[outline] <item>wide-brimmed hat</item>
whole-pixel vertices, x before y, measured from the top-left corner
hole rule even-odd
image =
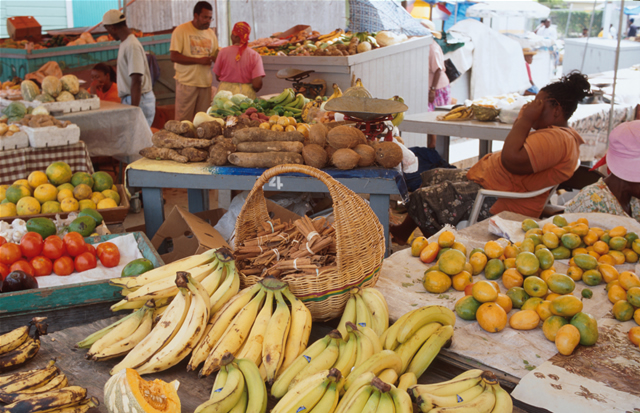
[[[102,25],[112,25],[125,21],[126,19],[125,15],[120,11],[118,10],[113,9],[108,11],[103,15]]]
[[[526,56],[530,55],[532,56],[537,54],[538,53],[534,50],[530,48],[523,48],[523,54]]]
[[[636,120],[629,122],[624,122],[612,130],[609,136],[609,147],[606,156],[607,165],[611,173],[626,181],[640,183],[640,120]]]

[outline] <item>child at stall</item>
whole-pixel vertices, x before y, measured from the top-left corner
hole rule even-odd
[[[116,74],[112,67],[109,66],[104,63],[97,63],[91,71],[91,76],[92,82],[90,86],[90,93],[98,96],[102,100],[120,103],[120,99],[118,96],[118,91],[116,81]]]

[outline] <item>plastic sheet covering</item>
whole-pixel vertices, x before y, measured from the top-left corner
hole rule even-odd
[[[65,114],[61,116],[55,116],[61,120],[68,120],[78,125],[81,131],[80,139],[87,144],[90,156],[111,156],[124,162],[129,163],[140,158],[139,151],[144,148],[152,146],[152,134],[141,109],[138,107],[105,101],[100,101],[100,110],[95,110]]]

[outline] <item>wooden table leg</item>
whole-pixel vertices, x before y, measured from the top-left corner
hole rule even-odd
[[[188,189],[188,204],[189,212],[196,213],[204,211],[209,210],[209,198],[208,189]]]
[[[490,140],[479,140],[479,159],[481,159],[487,154],[492,152],[492,141]]]
[[[390,196],[387,194],[376,194],[378,195],[370,194],[370,205],[374,213],[378,218],[383,227],[384,234],[385,238],[385,257],[389,256],[390,252],[390,245],[389,222],[389,206]]]
[[[144,216],[145,219],[146,235],[151,240],[164,221],[164,210],[162,188],[153,188],[143,187],[142,192]]]
[[[444,161],[449,162],[450,136],[437,135],[436,146],[436,148],[435,148],[442,158]]]

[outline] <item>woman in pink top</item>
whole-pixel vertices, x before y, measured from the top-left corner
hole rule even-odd
[[[234,25],[231,35],[232,45],[220,50],[213,69],[217,79],[220,83],[218,91],[226,90],[235,94],[239,93],[243,94],[252,99],[256,99],[256,93],[263,87],[262,79],[265,75],[261,56],[255,51],[248,47],[249,36],[251,29],[249,25],[245,22],[239,22]]]
[[[436,106],[442,106],[451,104],[450,89],[450,83],[445,71],[445,62],[443,53],[441,47],[434,39],[430,46],[429,57],[429,86],[428,105],[429,111],[434,111]],[[428,148],[435,148],[436,144],[436,136],[432,134],[428,134]]]

